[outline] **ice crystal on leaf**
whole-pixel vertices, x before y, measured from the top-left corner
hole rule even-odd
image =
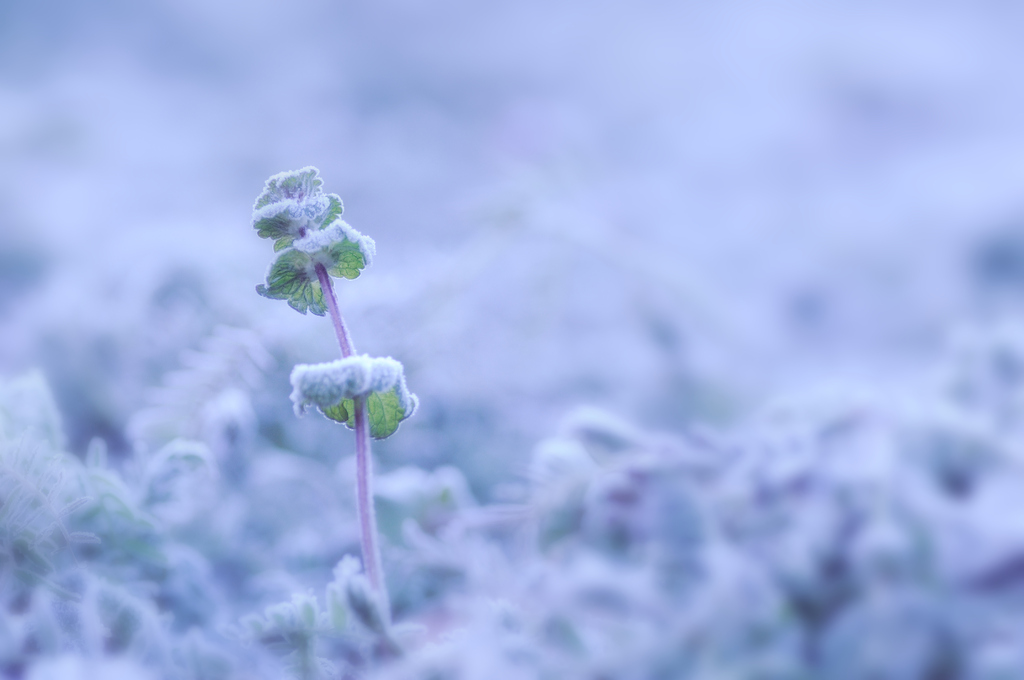
[[[361,269],[372,264],[372,259],[375,253],[375,243],[372,238],[364,235],[342,220],[338,219],[322,230],[309,232],[306,236],[297,240],[292,244],[296,249],[306,253],[313,254],[332,246],[345,245],[345,252],[359,255],[362,259],[357,268]],[[347,278],[355,278],[358,274],[358,270],[353,276],[341,275]]]
[[[373,256],[374,242],[339,219],[345,208],[337,194],[324,194],[321,189],[324,182],[315,168],[309,166],[298,170],[277,174],[269,178],[253,209],[253,226],[261,239],[272,239],[274,252],[294,246],[309,254],[328,249],[337,244],[347,242],[349,247],[345,250],[358,252],[363,261],[355,268],[360,269],[368,264]],[[358,275],[357,271],[353,275],[341,274],[352,280]]]
[[[418,398],[407,390],[402,364],[391,358],[374,358],[362,355],[314,365],[298,364],[291,373],[292,392],[291,397],[296,413],[301,415],[309,405],[316,405],[326,417],[354,428],[354,398],[365,397],[371,436],[377,439],[386,438],[396,431],[400,422],[411,416],[418,406]]]
[[[254,210],[258,210],[268,205],[285,200],[292,200],[301,201],[311,196],[320,195],[323,182],[319,176],[319,170],[311,165],[295,171],[286,171],[273,175],[266,181],[264,189],[255,202]]]
[[[339,196],[332,194],[324,195],[321,190],[322,181],[316,168],[308,166],[299,170],[280,173],[269,178],[262,193],[258,197],[254,206],[253,225],[261,238],[274,238],[276,251],[288,247],[295,239],[303,237],[308,231],[323,229],[341,215],[344,207]]]

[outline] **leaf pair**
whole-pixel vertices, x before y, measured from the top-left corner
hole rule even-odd
[[[366,264],[366,258],[356,245],[346,239],[329,245],[321,250],[311,254],[295,249],[290,249],[280,255],[273,263],[268,271],[266,284],[259,284],[256,289],[259,294],[270,299],[284,299],[294,309],[304,314],[308,311],[322,317],[327,310],[322,288],[315,269],[317,264],[322,264],[330,276],[355,279]]]
[[[374,240],[362,234],[340,219],[343,209],[341,200],[337,195],[321,193],[322,181],[316,168],[309,166],[303,169],[271,176],[254,205],[253,225],[260,237],[273,239],[275,252],[285,250],[269,268],[266,284],[257,285],[257,292],[264,297],[286,300],[291,307],[304,314],[309,311],[322,317],[326,311],[324,296],[315,269],[320,264],[330,276],[353,279],[371,262],[375,249]]]
[[[315,405],[326,417],[354,428],[354,399],[360,397],[365,399],[371,437],[382,440],[396,431],[400,422],[412,415],[418,406],[418,398],[407,390],[402,363],[390,358],[374,358],[362,355],[319,364],[299,364],[293,370],[291,376],[292,391],[291,397],[297,414],[302,414],[308,406]]]

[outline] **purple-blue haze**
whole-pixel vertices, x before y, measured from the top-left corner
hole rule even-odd
[[[1010,3],[502,2],[250,2],[13,2],[0,3],[0,437],[7,461],[0,468],[0,620],[0,678],[112,677],[689,678],[1005,679],[1024,677],[1024,637],[1010,624],[1024,612],[1024,527],[1016,517],[1024,482],[1024,192],[1024,9]],[[312,414],[298,420],[288,399],[291,366],[338,358],[330,322],[255,295],[273,254],[251,227],[251,204],[270,174],[314,164],[345,205],[344,219],[376,241],[377,257],[358,279],[337,282],[339,302],[359,351],[400,360],[421,407],[388,441],[375,443],[385,568],[392,586],[394,622],[378,625],[359,614],[356,534],[351,433]],[[92,499],[62,516],[24,488]],[[49,511],[82,536],[72,541],[31,526]],[[46,454],[68,468],[60,491],[32,457]],[[312,587],[324,620],[301,618]],[[25,567],[27,545],[56,566]],[[110,493],[132,511],[119,515],[103,504]],[[350,619],[330,620],[332,596]],[[1,513],[24,503],[24,522]]]

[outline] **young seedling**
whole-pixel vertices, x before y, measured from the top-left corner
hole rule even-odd
[[[344,207],[336,194],[323,194],[318,170],[312,166],[295,171],[280,173],[268,179],[254,206],[253,225],[260,237],[273,239],[275,252],[280,252],[270,267],[264,284],[257,286],[257,292],[266,298],[286,300],[295,311],[319,315],[330,314],[343,358],[327,363],[296,366],[291,374],[292,398],[296,413],[300,415],[311,405],[316,406],[326,417],[356,430],[357,500],[363,562],[367,578],[387,612],[387,595],[382,573],[373,501],[370,438],[383,439],[394,433],[401,421],[414,414],[419,400],[407,390],[402,364],[393,359],[358,355],[338,306],[331,277],[354,279],[371,263],[376,244],[339,218]]]

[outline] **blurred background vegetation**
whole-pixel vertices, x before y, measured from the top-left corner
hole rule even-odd
[[[872,380],[915,369],[963,320],[1017,310],[1024,281],[1020,188],[1024,93],[1015,73],[1023,49],[1013,32],[1019,9],[1005,3],[949,4],[923,11],[912,2],[823,7],[808,3],[489,3],[328,3],[73,2],[46,0],[0,6],[0,348],[0,368],[7,374],[40,365],[52,384],[75,452],[100,435],[117,456],[131,449],[125,427],[150,396],[221,325],[255,330],[274,358],[257,406],[265,436],[283,438],[284,377],[291,362],[333,357],[328,328],[253,296],[267,263],[247,224],[252,198],[271,173],[315,163],[349,208],[345,218],[378,241],[380,255],[371,273],[341,289],[342,300],[362,350],[400,357],[425,405],[411,432],[380,449],[386,461],[462,462],[481,494],[525,468],[522,453],[576,403],[595,403],[662,428],[730,419],[779,385],[848,378]],[[294,445],[311,455],[334,455],[311,437]]]

